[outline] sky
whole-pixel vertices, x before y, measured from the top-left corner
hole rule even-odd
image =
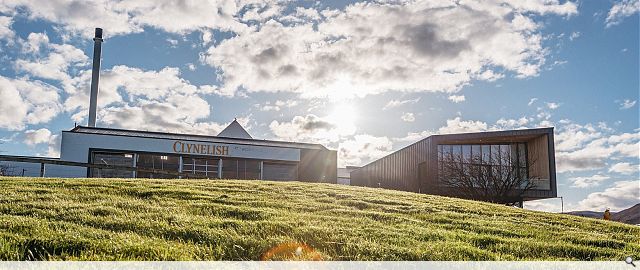
[[[283,1],[273,0],[199,1],[145,0],[129,1],[99,0],[0,0],[0,154],[58,157],[61,132],[87,123],[94,27],[104,28],[104,36],[97,125],[104,127],[215,135],[236,117],[254,138],[319,143],[338,151],[338,166],[363,165],[430,135],[438,134],[545,127],[554,127],[558,192],[564,201],[564,210],[621,210],[640,202],[639,35],[639,0],[608,1],[511,0],[353,1]],[[525,208],[560,212],[559,198],[525,203]]]

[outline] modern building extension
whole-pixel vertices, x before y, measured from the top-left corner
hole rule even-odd
[[[555,166],[553,128],[532,129],[456,134],[430,136],[369,164],[351,172],[351,185],[374,187],[467,198],[473,198],[468,192],[460,192],[462,188],[475,189],[486,189],[485,183],[498,183],[495,179],[501,177],[516,181],[516,185],[505,193],[504,198],[498,198],[500,202],[520,204],[524,201],[557,197]],[[460,181],[469,181],[469,185],[456,185]]]

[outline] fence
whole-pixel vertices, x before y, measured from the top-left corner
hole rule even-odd
[[[40,170],[39,177],[46,177],[46,169],[45,164],[59,165],[76,167],[80,167],[96,169],[101,169],[123,170],[127,171],[169,175],[178,177],[193,178],[203,178],[203,176],[196,174],[172,171],[147,168],[125,166],[102,164],[96,164],[79,162],[65,161],[53,158],[28,157],[20,156],[0,155],[0,161],[5,161],[27,163],[35,163],[40,164]]]

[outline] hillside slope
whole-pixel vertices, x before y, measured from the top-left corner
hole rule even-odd
[[[636,224],[640,224],[640,203],[619,212],[612,212],[611,219],[612,220],[634,225]],[[584,217],[588,217],[593,218],[602,219],[604,212],[588,211],[574,211],[565,213],[567,214]]]
[[[623,222],[629,224],[640,224],[640,203],[628,208],[623,210],[612,215],[612,220]]]
[[[193,180],[147,180],[0,178],[0,260],[53,259],[110,260],[245,260],[272,259],[375,260],[620,260],[629,255],[640,258],[640,227],[566,215],[537,212],[478,202],[379,189],[292,182]]]

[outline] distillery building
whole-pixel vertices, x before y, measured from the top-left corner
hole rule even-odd
[[[134,167],[140,169],[135,171],[113,169],[91,168],[75,169],[74,176],[89,177],[156,178],[175,178],[179,175],[192,178],[256,179],[289,181],[290,180],[336,183],[337,153],[318,144],[313,144],[253,139],[249,134],[235,119],[232,123],[216,136],[197,135],[79,126],[69,131],[63,131],[60,160],[65,161],[117,166]]]
[[[452,180],[476,171],[480,175],[504,173],[511,179],[524,179],[518,183],[529,184],[518,197],[508,199],[516,203],[529,200],[557,197],[554,148],[553,128],[532,129],[440,135],[430,136],[351,172],[350,185],[384,188],[430,194],[465,197],[458,192],[459,186],[451,186]],[[471,183],[469,188],[480,188],[479,184]],[[482,178],[473,175],[472,178]]]
[[[259,179],[263,180],[320,182],[337,183],[337,151],[326,149],[323,145],[280,141],[252,139],[249,133],[235,120],[216,136],[170,133],[95,127],[78,126],[68,131],[63,131],[59,158],[17,157],[0,156],[0,166],[5,167],[5,175],[28,176],[65,177],[134,178],[196,178],[219,179]]]

